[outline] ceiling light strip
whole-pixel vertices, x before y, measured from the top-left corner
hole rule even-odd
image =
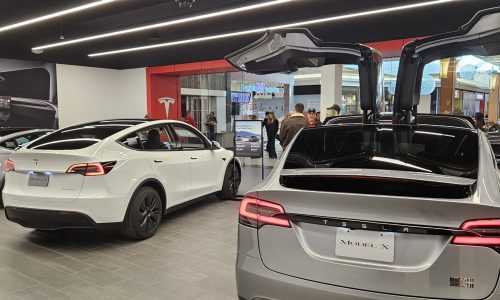
[[[122,30],[86,37],[45,45],[34,47],[31,49],[35,51],[64,46],[94,40],[100,39],[132,33],[142,31],[165,27],[207,19],[253,10],[272,6],[290,2],[296,0],[276,0],[262,3],[225,10],[201,15],[195,16],[174,20],[138,27]]]
[[[97,57],[117,54],[147,50],[151,49],[167,47],[185,44],[214,40],[257,33],[275,29],[290,28],[316,24],[360,17],[412,9],[441,4],[458,1],[461,0],[437,0],[433,1],[423,2],[408,5],[398,6],[361,12],[343,15],[298,22],[274,26],[229,33],[215,35],[189,39],[176,41],[129,48],[109,51],[89,54],[88,57]]]
[[[35,18],[20,22],[5,26],[0,27],[0,32],[3,32],[21,27],[36,23],[42,22],[47,20],[74,13],[92,8],[102,5],[107,4],[114,1],[119,1],[117,0],[102,0],[91,3],[68,9]]]

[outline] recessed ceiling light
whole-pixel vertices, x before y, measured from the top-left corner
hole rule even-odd
[[[4,26],[0,28],[0,32],[2,32],[29,25],[32,24],[44,21],[65,15],[74,13],[109,3],[115,1],[119,0],[101,0],[91,3],[90,3],[72,8],[57,12],[42,16],[27,20],[9,25]]]
[[[196,38],[175,41],[171,42],[142,46],[122,49],[96,53],[89,54],[88,57],[95,57],[111,55],[124,53],[141,51],[172,46],[220,39],[263,32],[268,30],[288,28],[294,28],[303,26],[335,21],[372,15],[374,15],[422,7],[436,5],[461,0],[435,0],[433,1],[423,2],[407,5],[378,9],[349,14],[311,20],[274,26],[258,28],[254,29],[208,36]]]
[[[40,50],[64,46],[88,41],[111,37],[136,32],[171,26],[179,24],[192,22],[216,17],[233,14],[276,5],[296,0],[275,0],[257,4],[251,5],[210,13],[174,20],[172,20],[154,24],[116,31],[75,39],[41,46],[33,47],[32,50]]]

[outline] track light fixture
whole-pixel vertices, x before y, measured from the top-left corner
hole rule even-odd
[[[376,15],[399,11],[407,10],[457,1],[462,1],[460,0],[435,0],[433,1],[421,2],[413,4],[397,6],[360,12],[323,18],[272,26],[252,29],[235,32],[224,33],[215,35],[201,37],[162,43],[128,48],[95,53],[88,54],[89,57],[96,57],[148,50],[153,49],[200,42],[227,38],[264,32],[268,30],[303,27],[309,25],[355,18],[372,15]]]

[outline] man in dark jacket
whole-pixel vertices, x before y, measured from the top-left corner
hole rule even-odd
[[[297,103],[295,106],[295,112],[289,117],[283,120],[279,135],[281,144],[285,149],[298,132],[303,128],[309,127],[309,123],[308,119],[304,115],[304,105],[301,103]]]

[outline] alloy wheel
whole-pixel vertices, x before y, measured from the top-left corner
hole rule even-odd
[[[231,192],[233,196],[236,196],[238,192],[239,188],[240,180],[240,175],[238,171],[233,168],[232,168],[228,177],[229,183],[229,187]]]
[[[160,199],[156,195],[148,194],[143,198],[141,203],[139,207],[139,211],[140,215],[139,222],[140,229],[144,232],[150,232],[154,231],[159,224],[161,217],[161,208],[162,208]]]

